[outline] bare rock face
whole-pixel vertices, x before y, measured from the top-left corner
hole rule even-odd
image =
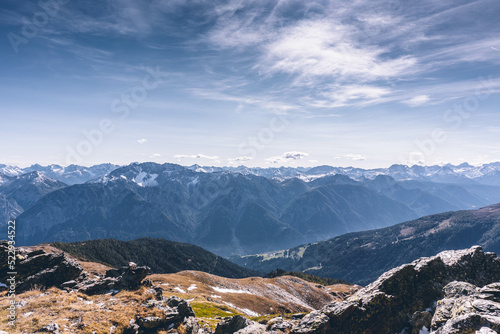
[[[431,328],[435,334],[455,334],[467,332],[478,332],[486,328],[496,333],[500,332],[500,283],[493,283],[480,288],[468,283],[454,281],[445,286],[444,290],[445,294],[444,298],[438,301],[436,310],[432,321]]]
[[[484,287],[489,284],[500,281],[500,260],[494,253],[485,253],[479,245],[469,249],[454,251],[446,251],[430,258],[423,258],[391,270],[385,273],[374,282],[343,302],[331,303],[319,311],[312,312],[293,327],[291,333],[363,333],[367,334],[388,333],[400,333],[406,328],[412,328],[412,316],[416,326],[422,326],[430,320],[421,312],[433,310],[435,302],[443,298],[447,291],[445,287],[454,280],[472,284],[473,286]],[[494,314],[490,301],[477,302],[477,306],[485,310],[483,313]],[[476,316],[468,311],[467,316],[473,317],[466,321],[482,324],[487,322],[477,320]],[[498,292],[491,291],[495,284],[487,288],[490,294],[494,295]],[[462,289],[474,289],[465,284]],[[443,314],[448,311],[442,309]]]
[[[251,321],[242,316],[238,315],[230,317],[228,317],[224,318],[217,326],[215,332],[215,334],[233,334],[240,330],[241,330],[251,325]]]
[[[69,290],[76,290],[90,295],[107,292],[111,290],[120,290],[125,289],[130,290],[137,289],[145,278],[150,272],[150,268],[145,266],[138,266],[134,264],[117,269],[109,270],[104,277],[99,277],[91,279],[78,262],[64,253],[49,253],[43,250],[27,251],[22,248],[16,248],[16,258],[15,269],[16,291],[19,293],[26,291],[36,286],[43,289],[54,287]],[[0,241],[0,282],[9,285],[7,280],[11,276],[7,274],[13,271],[8,265],[9,247],[7,241]]]
[[[187,301],[172,295],[169,299],[164,298],[161,300],[150,300],[144,305],[145,307],[162,311],[162,316],[138,316],[135,321],[126,329],[124,333],[155,333],[159,330],[171,330],[177,333],[176,329],[182,325],[184,332],[182,333],[191,334],[200,334],[204,333],[195,317],[194,312],[190,305]]]
[[[235,334],[265,334],[266,332],[266,326],[252,321],[248,326],[235,332]]]
[[[73,280],[79,276],[84,271],[78,262],[72,259],[63,253],[57,254],[47,253],[41,250],[26,252],[18,248],[16,250],[17,254],[15,266],[16,278],[16,292],[20,293],[28,290],[36,286],[42,288],[59,287],[65,282]],[[8,264],[8,244],[5,240],[0,243],[0,282],[9,285],[7,281],[9,277],[8,273],[12,271]]]
[[[119,286],[126,289],[134,289],[138,288],[141,284],[142,280],[150,273],[150,268],[146,266],[138,266],[132,262],[128,265],[130,266],[125,266],[118,269],[112,269],[107,271],[105,277],[119,278]]]
[[[76,290],[89,295],[93,295],[107,292],[111,290],[123,290],[121,289],[132,290],[136,289],[143,283],[141,283],[150,272],[150,268],[146,266],[138,266],[134,264],[131,266],[125,266],[121,268],[108,270],[105,275],[105,277],[94,279],[87,279],[83,276],[79,277],[77,284],[70,284],[73,282],[67,282],[63,285],[70,289]]]

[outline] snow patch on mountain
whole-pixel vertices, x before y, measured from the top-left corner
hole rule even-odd
[[[240,308],[229,302],[227,302],[223,301],[223,303],[247,315],[247,316],[256,317],[260,316],[261,315],[253,311],[246,308]]]
[[[252,294],[251,292],[243,290],[239,290],[227,288],[217,287],[212,287],[212,289],[220,293],[228,293],[245,294]]]
[[[23,170],[20,168],[15,166],[5,165],[0,165],[0,173],[4,174],[8,176],[16,176],[22,174],[23,174]]]
[[[158,186],[156,179],[158,176],[158,174],[149,174],[143,171],[138,172],[140,173],[132,180],[137,184],[142,187],[151,187]]]
[[[195,186],[199,181],[199,177],[195,177],[192,181],[187,184],[190,185]]]

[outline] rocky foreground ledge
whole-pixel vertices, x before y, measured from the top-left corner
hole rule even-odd
[[[50,254],[40,250],[18,254],[18,272],[22,273],[17,284],[18,293],[31,289],[55,287],[69,293],[73,292],[89,295],[116,293],[121,290],[133,290],[141,287],[150,296],[143,299],[140,312],[135,314],[126,327],[113,329],[112,333],[179,333],[183,334],[270,333],[315,333],[319,334],[334,333],[409,333],[413,334],[430,333],[500,333],[500,260],[495,253],[486,253],[479,246],[459,251],[446,251],[432,257],[420,259],[387,272],[374,282],[343,301],[330,303],[319,310],[289,320],[279,317],[259,322],[252,321],[240,315],[220,319],[214,330],[201,326],[188,301],[175,297],[165,298],[161,286],[155,286],[147,277],[149,268],[133,265],[110,271],[99,277],[89,277],[77,261],[63,254]],[[36,332],[64,332],[56,322],[37,328]],[[0,266],[0,282],[5,283],[7,269]],[[0,243],[0,262],[4,260],[6,244]],[[76,330],[69,332],[80,333]]]
[[[425,333],[429,331],[436,334],[453,333],[500,333],[500,260],[495,253],[485,253],[479,245],[469,249],[456,251],[446,251],[432,257],[422,258],[384,273],[376,281],[359,291],[344,302],[332,303],[319,310],[309,314],[297,324],[292,327],[291,333]]]

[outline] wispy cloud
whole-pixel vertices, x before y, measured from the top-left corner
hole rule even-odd
[[[320,93],[321,96],[310,103],[313,106],[323,108],[336,108],[356,104],[366,105],[376,103],[381,100],[382,97],[392,93],[389,88],[373,86],[374,85],[335,85]]]
[[[243,162],[250,161],[254,158],[246,156],[242,156],[240,157],[232,158],[228,158],[227,161],[230,162]]]
[[[181,159],[204,159],[213,160],[217,160],[220,158],[217,156],[210,156],[203,154],[188,155],[182,154],[178,154],[180,155],[174,155],[173,158],[176,159],[180,160]]]
[[[365,161],[366,159],[366,157],[362,155],[358,154],[346,154],[346,155],[338,157],[335,157],[335,159],[343,159],[343,158],[355,161]]]
[[[467,21],[467,15],[471,8],[484,8],[488,0],[454,6],[452,10],[447,4],[427,2],[421,6],[406,5],[403,11],[400,4],[361,0],[348,5],[337,1],[315,2],[313,11],[303,3],[292,2],[298,18],[294,20],[286,20],[285,10],[277,4],[265,14],[252,6],[252,1],[245,3],[240,2],[221,11],[213,30],[209,32],[208,42],[218,48],[235,49],[254,58],[252,69],[269,82],[280,82],[280,87],[275,88],[304,108],[335,108],[351,106],[365,107],[370,105],[396,101],[412,106],[425,104],[421,98],[407,97],[413,92],[397,86],[399,82],[413,82],[424,77],[431,78],[433,74],[457,63],[472,62],[499,62],[500,58],[491,47],[500,43],[497,37],[473,38],[462,33],[443,36],[442,30],[435,27],[446,23],[453,24],[458,15]],[[285,75],[289,85],[284,85],[281,80]],[[440,103],[437,97],[432,103]]]
[[[411,73],[417,61],[413,56],[406,56],[387,57],[388,50],[380,47],[358,44],[348,29],[339,23],[328,20],[322,21],[305,21],[283,33],[278,39],[267,46],[263,60],[257,67],[268,73],[279,72],[298,75],[296,83],[301,84],[309,84],[313,80],[325,77],[343,82],[355,80],[364,82],[403,76]]]
[[[212,100],[230,102],[235,102],[238,106],[238,111],[245,107],[251,106],[260,108],[276,114],[285,114],[289,111],[300,108],[296,105],[279,101],[278,97],[267,96],[263,93],[259,98],[250,94],[241,96],[225,92],[230,89],[215,87],[213,89],[199,88],[190,88],[186,90],[196,96]]]
[[[147,139],[140,139],[136,141],[140,144],[143,144],[147,142]]]
[[[424,104],[430,101],[430,97],[427,95],[418,95],[406,101],[402,101],[406,104],[412,107],[416,107]]]
[[[290,161],[303,159],[309,155],[308,153],[295,151],[289,151],[291,152],[286,152],[279,156],[276,156],[265,159],[267,163],[274,164],[278,163],[282,163]]]

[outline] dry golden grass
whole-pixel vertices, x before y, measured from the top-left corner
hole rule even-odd
[[[144,301],[154,296],[146,292],[144,287],[136,291],[122,291],[114,296],[106,295],[89,296],[75,292],[70,293],[53,288],[46,291],[32,290],[17,296],[16,301],[26,303],[23,307],[17,309],[16,329],[12,332],[7,320],[9,301],[5,294],[0,296],[0,329],[15,333],[32,333],[51,323],[57,323],[61,328],[61,333],[109,333],[112,326],[116,327],[115,333],[121,333],[123,330],[136,315],[151,316],[161,315],[160,310],[145,308],[141,306]]]
[[[330,292],[335,292],[343,296],[354,290],[351,286],[339,285],[323,288],[295,277],[283,277],[272,279],[255,278],[238,279],[229,279],[198,272],[188,271],[175,274],[161,275],[153,275],[149,277],[155,284],[163,288],[165,298],[174,295],[190,301],[201,326],[206,326],[213,329],[222,317],[241,314],[261,322],[281,314],[309,311],[313,308],[318,308],[331,301],[337,299]],[[122,291],[113,296],[109,294],[90,296],[76,292],[68,292],[53,288],[44,291],[36,288],[16,296],[16,301],[24,305],[17,309],[17,327],[13,332],[7,322],[9,302],[6,292],[0,293],[0,330],[12,333],[33,333],[48,324],[57,323],[60,327],[61,333],[109,333],[111,328],[116,327],[114,334],[120,334],[136,316],[161,316],[161,311],[154,308],[148,308],[141,306],[145,301],[155,297],[145,286],[135,291]],[[213,287],[247,291],[250,293],[217,292]],[[89,268],[96,270],[105,270],[101,265],[89,263]],[[182,334],[183,327],[177,331]]]

